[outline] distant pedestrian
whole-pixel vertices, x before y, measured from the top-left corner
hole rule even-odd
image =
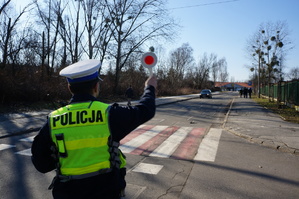
[[[240,97],[241,98],[242,98],[243,92],[242,87],[239,91]]]
[[[252,88],[249,88],[248,90],[249,98],[251,98],[252,90]]]
[[[245,86],[243,92],[244,98],[247,98],[248,96],[248,90]]]
[[[125,96],[126,96],[128,101],[127,105],[130,106],[131,106],[131,101],[134,95],[134,94],[131,84],[128,89],[126,91]]]

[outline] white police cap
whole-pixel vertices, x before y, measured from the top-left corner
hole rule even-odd
[[[66,77],[69,83],[77,83],[84,82],[96,79],[100,79],[101,80],[99,77],[98,71],[101,66],[101,64],[99,60],[95,60],[92,59],[88,60],[80,61],[69,66],[61,70],[59,74],[62,76]]]

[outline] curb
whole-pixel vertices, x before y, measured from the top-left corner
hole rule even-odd
[[[297,155],[299,155],[299,149],[297,149],[289,147],[284,143],[278,142],[271,140],[267,140],[249,136],[249,135],[238,133],[230,129],[225,127],[226,124],[232,107],[234,102],[235,98],[233,98],[229,109],[227,113],[226,114],[222,127],[222,128],[231,133],[237,136],[247,140],[253,143],[256,143],[269,148],[275,149],[282,152],[289,153]]]
[[[226,114],[222,127],[224,129],[226,124],[231,110],[235,99],[234,97],[233,99],[230,103],[230,106],[228,112]]]
[[[223,128],[227,131],[235,135],[253,143],[255,143],[263,146],[266,147],[270,148],[275,149],[282,152],[289,153],[297,155],[299,155],[299,149],[297,149],[289,147],[283,143],[274,141],[272,140],[266,140],[249,136],[244,134],[238,133],[227,128]]]

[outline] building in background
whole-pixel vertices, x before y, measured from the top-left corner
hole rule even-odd
[[[252,88],[253,86],[254,85],[250,82],[247,83],[243,82],[215,82],[215,90],[228,91],[238,91],[245,87],[248,88]]]

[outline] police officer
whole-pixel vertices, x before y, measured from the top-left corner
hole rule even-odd
[[[52,112],[48,115],[48,120],[34,139],[31,150],[32,152],[32,161],[36,169],[42,173],[46,173],[56,169],[56,176],[48,189],[53,189],[52,192],[54,199],[95,199],[99,198],[104,199],[116,199],[123,196],[123,191],[126,185],[125,178],[125,168],[126,162],[125,157],[118,148],[120,140],[140,125],[154,117],[155,113],[155,89],[157,85],[157,79],[153,76],[149,77],[145,83],[145,89],[140,101],[136,106],[121,106],[117,104],[109,105],[101,102],[96,99],[99,93],[99,84],[101,80],[99,77],[98,71],[101,65],[98,60],[86,60],[71,65],[60,71],[60,75],[67,78],[69,89],[73,95],[68,105]]]

